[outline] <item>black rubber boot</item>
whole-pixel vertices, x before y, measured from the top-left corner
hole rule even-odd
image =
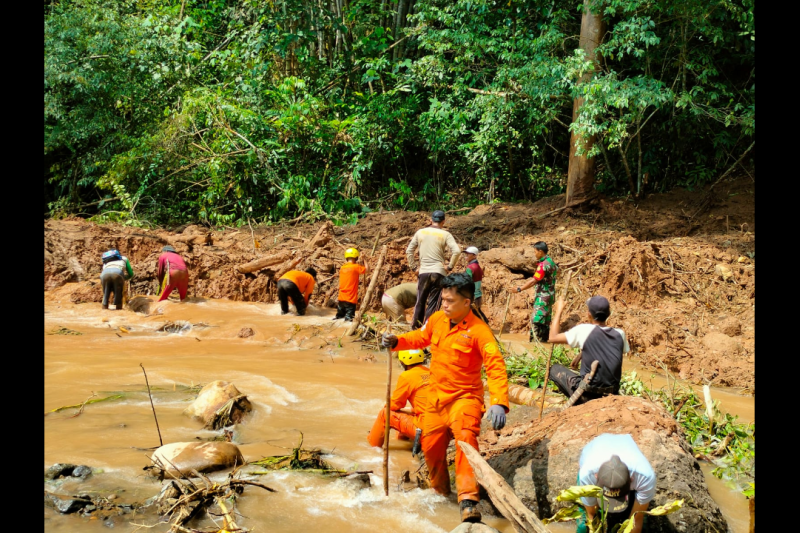
[[[464,499],[460,503],[461,516],[462,522],[470,522],[475,523],[481,521],[481,515],[480,511],[476,507],[478,502],[473,500],[468,500]]]

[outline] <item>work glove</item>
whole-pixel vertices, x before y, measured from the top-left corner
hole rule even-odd
[[[487,418],[491,420],[493,429],[498,430],[502,429],[505,425],[506,421],[506,417],[505,408],[500,405],[492,405],[489,409],[487,413]]]
[[[394,349],[397,345],[399,341],[397,336],[392,334],[388,334],[384,333],[381,339],[381,346],[388,349]]]

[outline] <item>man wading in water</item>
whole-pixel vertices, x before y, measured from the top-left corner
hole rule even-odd
[[[481,418],[485,410],[481,367],[485,368],[491,404],[487,414],[495,431],[504,427],[508,410],[508,383],[505,362],[492,332],[487,325],[473,314],[470,307],[474,297],[475,285],[467,274],[459,273],[446,276],[442,281],[442,310],[434,312],[422,328],[399,336],[383,334],[382,346],[395,350],[420,349],[431,345],[430,383],[422,420],[422,447],[432,487],[440,494],[449,495],[451,491],[447,460],[447,449],[451,439],[468,443],[477,450]],[[479,498],[478,486],[475,474],[461,448],[456,445],[455,471],[462,521],[479,522],[482,514],[475,508]]]
[[[546,342],[548,337],[550,327],[552,306],[555,298],[555,287],[558,268],[554,261],[548,256],[548,245],[542,241],[534,243],[534,251],[536,258],[539,262],[537,269],[533,277],[523,285],[516,287],[517,294],[537,284],[533,313],[531,319],[531,329],[529,339],[532,343],[535,336],[541,342]]]
[[[412,321],[412,328],[419,328],[434,312],[438,310],[441,291],[440,283],[443,277],[454,268],[460,254],[460,248],[451,234],[443,229],[445,217],[444,211],[437,210],[432,213],[430,226],[417,231],[411,240],[406,251],[407,260],[412,270],[418,270],[417,300]],[[419,247],[420,265],[415,265],[414,254]],[[446,262],[448,250],[450,254],[449,265]]]

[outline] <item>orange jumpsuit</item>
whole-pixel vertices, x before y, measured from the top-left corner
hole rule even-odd
[[[451,438],[468,443],[478,449],[477,437],[480,432],[480,421],[485,409],[481,367],[485,366],[491,405],[502,405],[508,413],[508,384],[505,362],[490,328],[471,312],[459,323],[451,328],[450,321],[441,310],[432,315],[422,328],[399,336],[395,350],[420,349],[429,345],[431,350],[430,383],[422,423],[422,446],[432,487],[441,494],[450,494],[450,484],[446,455]],[[473,471],[460,447],[456,446],[456,483],[459,501],[466,499],[479,501],[478,485]]]
[[[401,435],[414,440],[417,427],[422,428],[421,419],[426,401],[430,372],[428,368],[421,364],[403,372],[399,377],[396,387],[392,395],[390,406],[391,414],[390,427],[398,432],[398,439]],[[367,440],[371,446],[382,446],[385,438],[385,406],[381,410],[368,436]],[[413,416],[398,411],[406,406],[406,402],[411,403]]]

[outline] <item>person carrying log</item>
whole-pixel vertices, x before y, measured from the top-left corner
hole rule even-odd
[[[586,510],[581,509],[582,516],[577,521],[576,533],[589,533],[587,522],[592,522],[598,510],[600,502],[604,502],[606,507],[608,531],[640,511],[646,511],[656,492],[656,475],[651,465],[634,441],[630,434],[611,434],[605,433],[596,437],[583,448],[579,462],[578,485],[599,485],[603,490],[603,499],[593,498],[581,498]],[[635,515],[632,533],[640,533],[643,525],[644,514]]]
[[[574,348],[581,348],[580,357],[573,360],[573,369],[580,363],[580,375],[558,363],[553,365],[550,372],[550,378],[557,386],[559,390],[569,398],[575,392],[584,376],[589,372],[593,361],[599,361],[599,367],[591,383],[577,402],[578,404],[610,394],[618,394],[621,380],[623,354],[631,351],[623,329],[607,327],[606,322],[611,313],[609,301],[605,297],[597,295],[590,298],[586,302],[588,323],[579,324],[564,333],[560,333],[560,322],[565,303],[564,299],[560,298],[556,305],[555,313],[550,327],[549,342],[556,344],[567,344]]]
[[[529,342],[533,342],[535,336],[541,342],[546,342],[550,328],[552,307],[555,297],[556,278],[558,270],[557,265],[548,254],[548,246],[544,241],[539,241],[534,244],[534,252],[539,264],[533,276],[524,284],[515,288],[517,293],[536,285],[536,291],[533,312],[531,316],[531,328],[529,336]]]
[[[339,287],[337,313],[332,320],[343,319],[347,322],[352,322],[355,315],[358,299],[359,278],[368,271],[367,265],[359,264],[358,261],[360,255],[357,249],[353,248],[348,248],[345,252],[345,262],[340,269],[339,278]]]
[[[178,291],[181,302],[186,298],[188,290],[188,269],[183,259],[176,251],[174,247],[167,245],[162,248],[162,252],[158,259],[157,272],[157,276],[161,289],[158,301],[166,300],[176,288]]]
[[[121,255],[118,250],[114,249],[105,252],[102,256],[103,265],[100,277],[103,290],[102,309],[108,309],[111,293],[114,293],[114,304],[116,310],[121,310],[123,306],[125,282],[133,278],[134,274],[133,270],[127,257]]]
[[[279,300],[282,315],[288,314],[289,310],[288,303],[290,299],[295,306],[298,315],[301,316],[305,315],[310,298],[315,286],[317,273],[313,267],[308,267],[305,271],[291,270],[287,272],[278,280],[277,287],[277,296]]]
[[[390,405],[391,414],[390,427],[398,432],[397,439],[415,439],[417,431],[422,428],[421,421],[426,401],[430,375],[430,370],[424,364],[426,355],[420,350],[403,350],[398,353],[398,358],[405,371],[398,378],[396,386],[392,394]],[[385,438],[385,405],[381,410],[367,438],[368,443],[372,446],[382,446]],[[400,411],[407,403],[411,403],[412,415]]]
[[[446,275],[442,281],[442,309],[432,314],[422,328],[399,336],[384,333],[381,344],[392,350],[420,349],[429,345],[432,354],[430,369],[431,375],[426,408],[423,415],[422,448],[429,471],[431,486],[440,494],[447,495],[451,492],[447,461],[447,449],[451,439],[468,443],[477,450],[481,416],[485,412],[483,383],[480,369],[485,368],[491,404],[487,414],[495,431],[504,427],[509,404],[506,366],[498,344],[490,328],[472,313],[471,306],[475,290],[474,282],[464,273]],[[475,508],[479,500],[478,486],[474,471],[458,445],[456,451],[456,481],[462,521],[479,522],[482,514]]]
[[[384,312],[390,320],[404,324],[406,323],[405,314],[405,310],[414,307],[417,301],[417,283],[410,282],[401,284],[386,290],[383,295],[381,300],[382,308]]]
[[[406,250],[406,256],[411,269],[418,272],[417,297],[412,323],[412,328],[416,329],[422,326],[434,312],[439,309],[441,289],[439,285],[443,277],[454,268],[460,254],[460,248],[451,234],[443,229],[445,218],[445,211],[437,210],[432,213],[430,226],[417,231],[411,240]],[[415,261],[415,252],[419,249],[419,265]],[[449,251],[449,264],[447,261]]]

